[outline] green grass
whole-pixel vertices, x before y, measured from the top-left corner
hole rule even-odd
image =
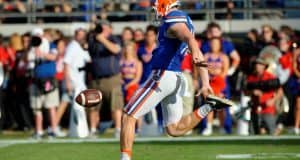
[[[246,154],[251,153],[255,154],[260,153],[300,153],[300,140],[268,141],[243,141],[215,142],[167,142],[145,143],[137,143],[134,147],[134,160],[209,160],[216,159],[216,155],[221,154]],[[102,143],[62,143],[58,144],[50,143],[40,143],[36,144],[21,144],[0,148],[0,160],[119,160],[119,147],[118,143],[110,143],[106,144]]]

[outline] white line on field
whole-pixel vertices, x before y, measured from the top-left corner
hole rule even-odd
[[[300,158],[300,153],[259,153],[257,154],[220,154],[216,156],[216,159],[287,159]]]
[[[4,148],[12,145],[15,143],[0,143],[0,148]]]
[[[168,137],[152,137],[144,138],[140,137],[136,138],[135,142],[216,142],[237,141],[244,141],[263,140],[275,141],[278,140],[300,140],[300,136],[246,136],[248,137],[242,136],[218,136],[206,137],[202,137],[198,136],[200,137],[180,137],[176,138]],[[91,139],[87,138],[83,139],[72,139],[67,138],[63,139],[44,139],[40,140],[28,139],[20,139],[18,140],[14,139],[0,140],[0,144],[4,143],[4,144],[8,143],[19,144],[23,144],[44,143],[115,143],[119,142],[119,140],[115,138],[99,138]]]

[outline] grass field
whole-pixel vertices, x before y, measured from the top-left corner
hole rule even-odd
[[[159,141],[151,142],[139,142],[134,145],[134,160],[204,160],[223,159],[218,155],[231,154],[237,155],[244,154],[252,154],[251,157],[240,157],[235,159],[300,159],[300,139],[292,140],[250,140],[244,141],[236,140],[224,141],[220,140],[216,141],[175,141],[157,142]],[[0,160],[118,160],[119,156],[119,146],[117,142],[92,142],[72,143],[68,142],[60,143],[46,141],[46,142],[19,144],[15,144],[0,148]],[[287,155],[283,155],[284,152]]]

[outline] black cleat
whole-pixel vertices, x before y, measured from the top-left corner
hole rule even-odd
[[[208,95],[206,98],[206,99],[205,103],[210,104],[214,111],[215,110],[221,110],[221,109],[233,106],[234,104],[233,102],[227,99],[218,97],[213,95]]]

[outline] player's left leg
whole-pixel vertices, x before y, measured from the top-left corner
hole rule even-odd
[[[180,108],[182,108],[181,106],[182,102],[181,98],[178,94],[176,97],[176,103],[169,103],[170,99],[166,101],[163,101],[163,110],[165,121],[166,130],[170,136],[181,136],[192,129],[205,117],[212,111],[215,110],[219,110],[233,105],[234,104],[230,101],[214,96],[210,95],[210,96],[206,98],[206,103],[197,109],[192,113],[188,115],[181,117],[182,113]]]
[[[135,127],[137,119],[138,119],[155,108],[159,102],[167,96],[174,92],[177,86],[177,83],[170,83],[170,81],[173,82],[177,80],[176,74],[172,72],[166,71],[166,72],[158,70],[159,71],[154,71],[150,77],[147,81],[135,94],[131,99],[125,108],[124,113],[122,118],[121,133],[120,145],[121,153],[121,160],[131,160],[131,153],[133,145],[134,138],[135,132]]]

